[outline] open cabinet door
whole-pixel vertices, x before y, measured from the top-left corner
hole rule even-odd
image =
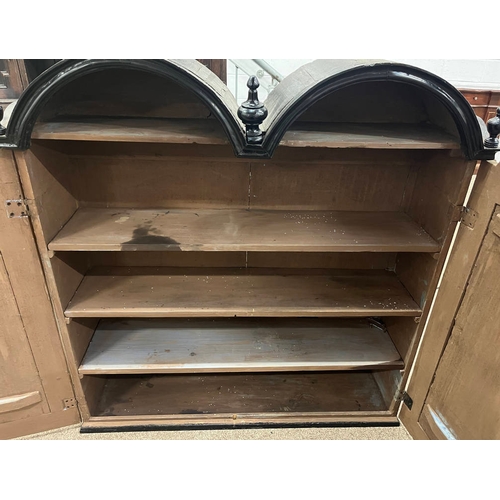
[[[482,162],[468,205],[458,229],[455,244],[451,252],[414,367],[413,373],[406,391],[413,401],[411,408],[403,404],[400,413],[400,419],[415,439],[500,439],[500,335],[500,165],[493,162]]]
[[[0,194],[2,209],[0,213],[0,440],[43,431],[79,422],[80,418],[64,356],[29,218],[24,216],[25,208],[12,152],[3,148],[0,152]]]

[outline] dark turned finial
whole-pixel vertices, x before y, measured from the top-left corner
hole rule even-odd
[[[484,146],[488,148],[499,148],[499,140],[498,136],[500,133],[500,107],[497,109],[496,116],[487,121],[487,128],[489,135],[491,136],[484,141]]]
[[[256,76],[251,76],[247,82],[248,92],[248,99],[238,108],[238,116],[246,126],[246,130],[247,142],[250,144],[258,144],[262,143],[264,133],[259,128],[260,124],[264,121],[268,114],[268,112],[264,104],[259,101],[257,90],[260,85]]]
[[[6,133],[6,128],[4,127],[0,124],[0,136],[4,136]],[[0,106],[0,123],[3,119],[4,115],[3,107],[1,106]]]

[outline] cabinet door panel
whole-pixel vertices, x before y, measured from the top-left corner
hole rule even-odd
[[[29,217],[19,218],[9,218],[5,204],[5,200],[17,200],[23,198],[12,151],[2,149],[0,153],[0,346],[0,439],[51,429],[55,426],[69,425],[80,420],[78,409],[74,407],[66,409],[64,401],[75,397],[43,273]]]
[[[500,270],[500,165],[493,162],[482,162],[467,205],[471,211],[466,214],[464,224],[459,224],[456,237],[425,332],[409,383],[406,390],[413,401],[412,409],[402,405],[399,417],[412,436],[421,439],[500,439],[500,354],[496,347],[500,341],[500,290],[498,286]]]
[[[46,402],[42,400],[43,390],[37,370],[26,335],[5,266],[3,258],[0,253],[0,394],[0,423],[8,422],[16,419],[30,417],[41,414],[48,411]]]
[[[456,439],[500,439],[500,350],[497,348],[500,342],[500,287],[498,286],[500,274],[500,208],[497,208],[477,260],[451,335],[437,370],[435,379],[426,402],[426,407],[433,410],[429,420],[439,423],[445,434]]]

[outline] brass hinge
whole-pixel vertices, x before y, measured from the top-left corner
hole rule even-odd
[[[63,399],[64,410],[66,410],[72,408],[77,407],[77,403],[78,405],[76,398],[66,398],[68,399]]]
[[[460,219],[460,222],[470,228],[474,228],[478,215],[478,213],[468,207],[462,207]]]
[[[400,402],[402,401],[411,411],[413,404],[413,400],[406,391],[398,391],[396,394],[395,398],[396,402]]]
[[[8,218],[22,218],[29,217],[29,208],[26,200],[22,199],[14,199],[12,200],[6,200],[5,205]]]

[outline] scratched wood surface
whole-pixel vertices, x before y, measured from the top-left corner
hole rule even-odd
[[[500,364],[500,352],[496,347],[500,341],[500,311],[498,307],[500,296],[498,281],[500,274],[500,209],[497,205],[477,259],[459,311],[455,318],[454,326],[438,367],[426,401],[426,406],[431,410],[427,420],[433,420],[448,435],[448,439],[500,439],[500,373],[498,368]]]
[[[184,144],[228,144],[228,139],[218,121],[214,119],[190,119],[86,118],[79,118],[78,121],[53,121],[36,124],[32,135],[33,139],[88,141],[171,143]],[[340,124],[322,123],[299,123],[286,133],[280,146],[293,147],[351,148],[382,149],[459,149],[460,145],[456,138],[437,128],[420,126],[413,124],[364,124],[344,123]]]
[[[393,273],[382,271],[349,271],[261,269],[224,269],[144,268],[98,268],[85,277],[66,310],[66,317],[194,317],[271,316],[281,317],[300,316],[366,316],[375,315],[418,316],[422,312]]]
[[[109,376],[103,391],[99,396],[98,406],[94,416],[168,415],[177,414],[183,416],[226,413],[232,414],[255,414],[271,412],[289,413],[300,412],[347,412],[382,411],[387,409],[373,376],[370,372],[328,372],[300,374],[286,373],[276,374],[229,374],[130,376]],[[303,415],[303,419],[307,422],[307,417]]]
[[[38,123],[35,127],[32,135],[32,139],[70,140],[77,141],[141,142],[160,143],[195,144],[228,144],[229,142],[219,122],[214,119],[149,119],[127,118],[114,119],[106,118],[90,118],[77,121],[65,121]]]
[[[71,251],[169,250],[178,251],[334,251],[357,252],[369,251],[390,252],[435,252],[439,250],[438,244],[403,212],[338,212],[316,211],[236,210],[159,210],[105,209],[80,208],[49,245],[50,250]]]
[[[411,124],[329,123],[315,123],[301,122],[294,125],[292,129],[287,130],[279,146],[294,147],[354,148],[381,149],[460,149],[460,143],[455,137],[435,127],[428,127]]]
[[[31,417],[48,412],[47,405],[40,404],[44,395],[43,386],[35,362],[14,295],[2,254],[0,252],[0,312],[1,316],[0,327],[0,436],[2,436],[2,423],[14,420]],[[18,410],[23,410],[20,414]]]
[[[399,367],[404,367],[399,354],[385,331],[372,325],[366,320],[312,320],[308,319],[280,320],[247,320],[231,319],[227,320],[118,319],[101,321],[90,344],[79,370],[80,374],[193,373],[340,370]]]

